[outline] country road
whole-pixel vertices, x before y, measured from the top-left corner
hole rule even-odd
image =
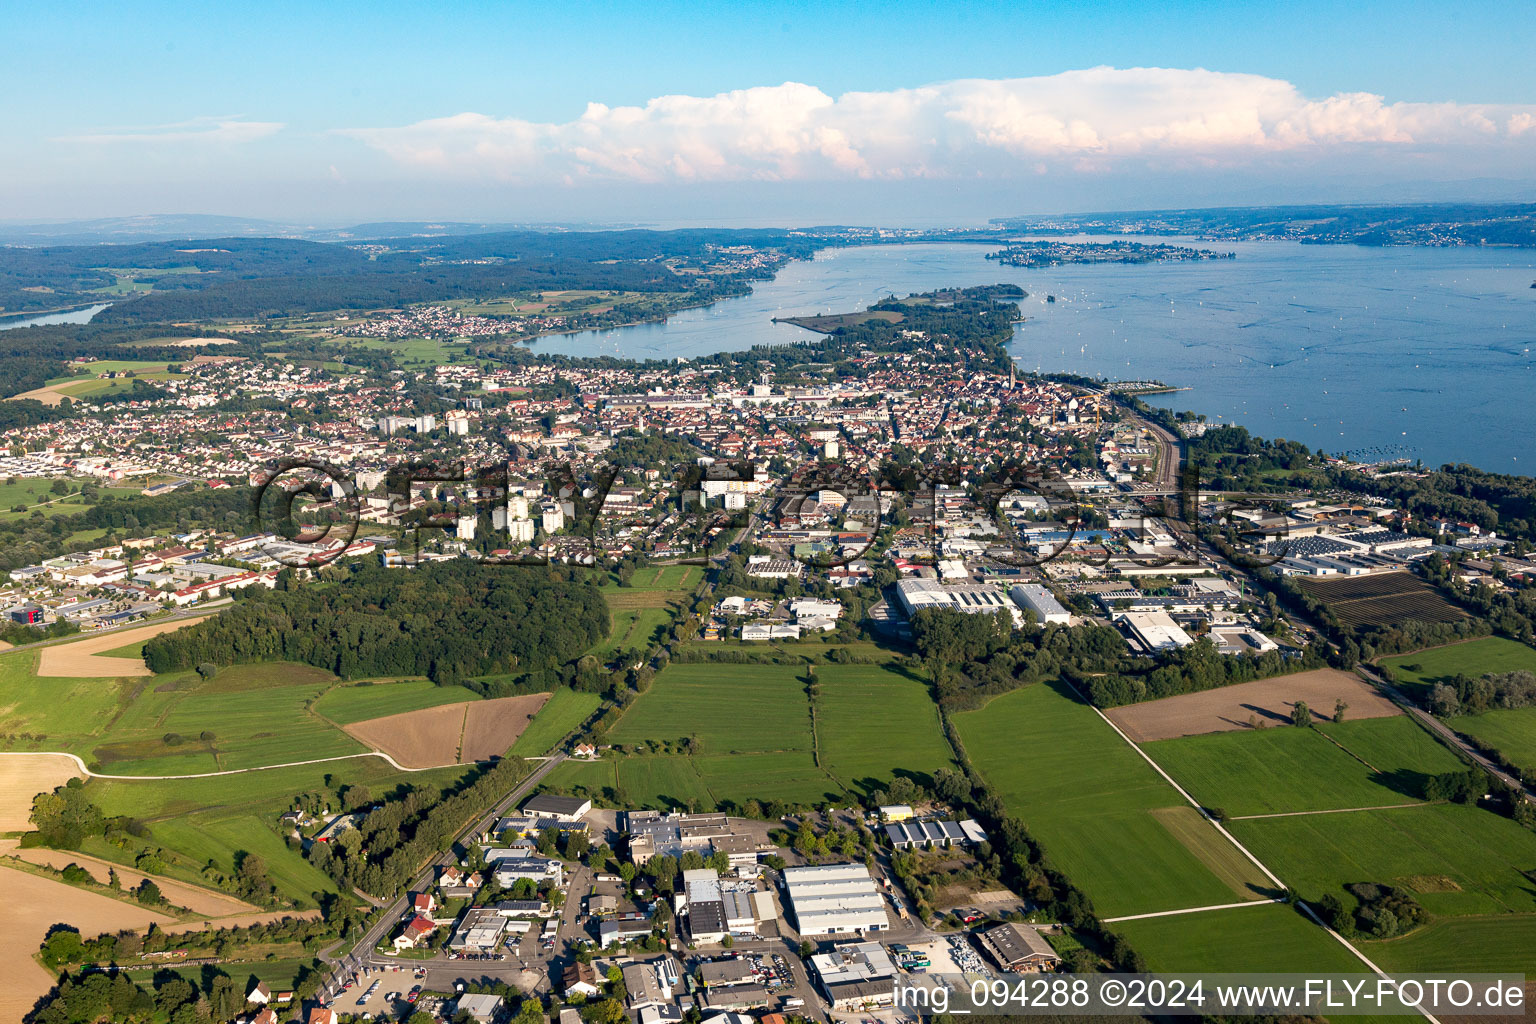
[[[1536,794],[1508,772],[1492,762],[1452,729],[1410,700],[1376,671],[1375,667],[1363,663],[1356,666],[1356,673],[1372,684],[1407,713],[1413,716],[1446,742],[1452,745],[1474,763],[1515,791],[1521,793],[1527,801],[1536,803]]]

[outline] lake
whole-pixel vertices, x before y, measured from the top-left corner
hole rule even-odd
[[[998,282],[1016,282],[1030,293],[1010,349],[1022,369],[1128,379],[1158,379],[1190,390],[1151,399],[1167,406],[1204,413],[1214,422],[1237,423],[1262,436],[1291,438],[1326,451],[1370,459],[1404,456],[1434,465],[1457,460],[1500,472],[1536,473],[1536,288],[1536,253],[1509,249],[1310,246],[1287,242],[1210,243],[1184,238],[1137,238],[1235,252],[1236,260],[1019,269],[983,259],[995,246],[964,244],[895,245],[826,250],[813,260],[792,263],[749,295],[681,313],[664,322],[539,340],[534,351],[644,358],[686,357],[808,339],[808,331],[771,321],[774,316],[859,310],[889,294]]]
[[[72,323],[87,323],[98,313],[106,309],[112,303],[104,303],[65,312],[10,318],[0,318],[0,330],[37,326]]]

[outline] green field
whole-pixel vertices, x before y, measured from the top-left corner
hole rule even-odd
[[[330,674],[309,666],[276,663],[229,667],[207,682],[190,672],[142,679],[140,691],[120,710],[105,737],[90,752],[107,774],[165,774],[245,768],[363,752],[364,746],[309,711],[310,705],[336,681]]]
[[[1536,887],[1526,873],[1536,868],[1536,835],[1489,811],[1457,804],[1434,804],[1398,809],[1256,819],[1229,823],[1235,836],[1284,880],[1311,900],[1332,892],[1347,903],[1351,900],[1341,887],[1354,882],[1385,883],[1410,889],[1425,908],[1437,915],[1481,915],[1508,911],[1536,913]]]
[[[1285,726],[1198,735],[1144,744],[1145,751],[1203,805],[1236,816],[1390,805],[1417,801],[1426,775],[1458,770],[1460,762],[1405,715],[1303,729]]]
[[[811,805],[828,801],[847,800],[841,788],[833,779],[816,767],[810,753],[742,754],[727,756],[705,756],[694,759],[701,775],[717,802],[732,802],[739,806],[752,798],[764,803],[776,799],[794,805]]]
[[[665,607],[649,608],[610,609],[610,629],[607,637],[592,648],[590,653],[608,660],[620,651],[629,650],[644,650],[651,645],[664,639],[673,621],[673,611]]]
[[[1437,920],[1407,935],[1389,940],[1360,942],[1361,950],[1377,964],[1390,972],[1504,972],[1536,974],[1536,915],[1525,914],[1463,917]]]
[[[36,651],[0,655],[0,734],[33,736],[6,741],[8,750],[59,750],[78,754],[101,773],[123,775],[173,775],[246,768],[359,753],[367,748],[312,711],[317,699],[337,684],[333,675],[310,666],[278,663],[227,667],[209,681],[190,671],[143,678],[47,679],[35,677]]]
[[[201,869],[210,861],[223,872],[231,872],[237,851],[257,852],[267,863],[270,876],[286,895],[309,900],[314,891],[332,891],[331,881],[285,844],[275,829],[276,820],[298,794],[346,784],[365,785],[378,795],[403,785],[431,790],[451,783],[466,769],[455,768],[409,773],[395,771],[379,758],[367,757],[329,763],[199,779],[156,781],[91,780],[87,784],[88,795],[108,816],[127,815],[146,822],[150,833],[144,846],[166,849],[171,861],[165,874],[201,882]],[[83,851],[128,864],[139,847],[125,850],[93,838]]]
[[[1479,715],[1459,716],[1448,723],[1452,728],[1473,738],[1482,746],[1498,750],[1512,762],[1529,771],[1536,771],[1536,707],[1510,709],[1496,709]]]
[[[126,704],[141,684],[131,681],[107,679],[40,679],[34,674],[38,653],[32,650],[0,654],[0,733],[15,735],[23,732],[41,738],[12,744],[11,749],[36,749],[61,750],[87,756],[93,742],[106,732],[122,705]]]
[[[439,686],[424,678],[398,681],[335,686],[327,690],[314,704],[314,711],[332,721],[344,725],[384,716],[449,704],[481,700],[480,696],[473,691],[459,686]]]
[[[1450,683],[1459,673],[1474,678],[1491,673],[1503,673],[1522,669],[1536,672],[1536,649],[1503,637],[1487,637],[1476,640],[1423,650],[1410,654],[1380,659],[1382,665],[1389,667],[1398,686],[1415,699],[1425,699],[1433,685],[1440,682]]]
[[[540,789],[564,792],[579,792],[613,802],[612,792],[618,788],[617,759],[605,758],[595,761],[566,760],[555,767],[545,779]]]
[[[1185,815],[1173,817],[1178,834],[1163,822],[1173,808],[1186,807],[1181,797],[1091,709],[1058,684],[1037,684],[997,697],[982,709],[954,715],[954,721],[972,764],[1042,844],[1050,861],[1065,871],[1107,917],[1219,904],[1270,894],[1261,876],[1252,871],[1237,885],[1226,883],[1235,862],[1230,844],[1205,822],[1196,831],[1183,827]]]
[[[1368,973],[1368,968],[1324,930],[1292,907],[1282,904],[1262,904],[1251,907],[1120,922],[1110,926],[1144,956],[1151,970],[1163,972],[1249,972]]]
[[[616,744],[637,745],[652,741],[675,741],[695,736],[703,754],[812,749],[809,704],[799,666],[670,664],[656,677],[649,690],[638,698],[609,733],[607,739]]]
[[[391,339],[367,337],[350,337],[344,340],[349,345],[388,352],[397,363],[403,366],[413,365],[432,366],[463,362],[468,348],[466,344],[421,338]]]
[[[887,787],[897,774],[905,775],[925,786],[939,767],[953,765],[953,757],[926,682],[910,677],[895,666],[849,665],[818,665],[815,672],[821,689],[815,730],[822,762],[843,787],[868,794]]]
[[[574,691],[564,688],[558,688],[552,692],[549,699],[511,748],[510,753],[521,756],[534,757],[546,754],[569,733],[573,731],[595,712],[601,703],[601,698],[596,694]]]
[[[690,758],[678,756],[630,757],[618,762],[617,769],[623,795],[638,806],[662,809],[678,808],[704,810],[713,808],[715,802],[709,789]]]

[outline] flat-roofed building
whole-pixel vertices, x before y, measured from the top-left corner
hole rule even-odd
[[[526,816],[552,818],[564,822],[575,822],[591,811],[592,803],[590,799],[562,796],[551,794],[539,794],[526,801],[521,809]]]
[[[803,935],[830,935],[883,930],[889,927],[885,898],[863,864],[833,864],[784,868],[782,875],[798,930]]]
[[[1191,645],[1194,641],[1165,611],[1147,611],[1143,612],[1122,612],[1114,615],[1113,620],[1125,627],[1133,639],[1149,654]]]
[[[870,1006],[889,1005],[894,999],[897,968],[884,947],[876,941],[837,946],[832,952],[812,956],[809,962],[811,971],[836,1012]]]
[[[465,910],[447,944],[451,950],[489,950],[496,946],[506,928],[506,919],[492,907]]]
[[[1040,625],[1056,624],[1067,625],[1072,617],[1067,610],[1055,597],[1048,588],[1038,584],[1017,584],[1010,589],[1010,596],[1024,611],[1032,611]]]

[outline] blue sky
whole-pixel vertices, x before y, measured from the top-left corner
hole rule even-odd
[[[0,146],[0,218],[203,212],[332,221],[381,217],[502,219],[841,220],[908,222],[1126,205],[1209,203],[1368,196],[1374,189],[1455,193],[1459,181],[1489,178],[1529,186],[1536,133],[1523,118],[1536,108],[1535,4],[1291,3],[695,4],[375,4],[5,4],[0,13],[8,54],[0,66],[5,144]],[[974,86],[913,92],[960,81]],[[1137,67],[1183,74],[1135,75]]]

